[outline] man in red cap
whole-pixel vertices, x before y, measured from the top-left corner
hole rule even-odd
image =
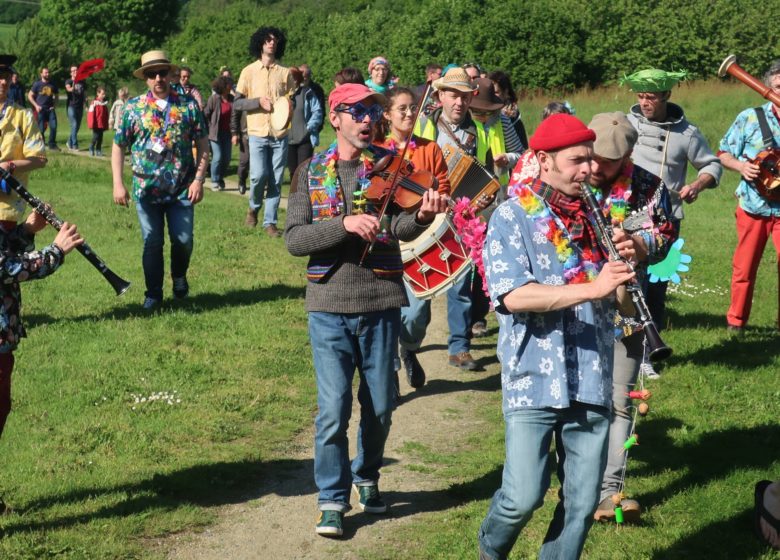
[[[500,327],[497,353],[500,358],[504,415],[506,426],[506,456],[501,487],[496,493],[479,531],[480,559],[506,559],[523,527],[542,503],[550,483],[548,461],[551,442],[555,436],[561,496],[539,554],[539,559],[578,559],[598,503],[600,483],[605,461],[612,388],[613,319],[616,289],[634,276],[622,261],[606,261],[580,195],[581,185],[589,179],[595,133],[572,115],[556,114],[543,121],[529,142],[540,164],[540,176],[518,192],[518,196],[498,206],[490,221],[484,253],[487,282]],[[623,257],[634,258],[633,240],[622,234],[612,238]]]
[[[423,232],[437,213],[446,210],[446,202],[434,189],[427,192],[418,211],[400,215],[392,203],[384,216],[378,217],[378,207],[363,198],[371,182],[369,174],[376,160],[386,154],[371,146],[375,125],[382,116],[384,97],[362,84],[346,83],[334,88],[329,97],[329,121],[336,131],[336,142],[300,165],[292,181],[285,233],[287,248],[294,256],[308,256],[306,305],[318,392],[318,413],[315,423],[315,448],[314,471],[320,514],[315,531],[322,536],[337,537],[343,535],[343,514],[349,510],[351,484],[364,512],[378,514],[388,509],[378,490],[378,480],[394,402],[393,368],[400,328],[400,307],[409,304],[402,283],[403,268],[398,240],[411,240]],[[352,401],[352,381],[356,366],[360,377],[358,396],[362,408],[356,455],[350,466],[347,433]],[[363,258],[368,243],[373,247]]]

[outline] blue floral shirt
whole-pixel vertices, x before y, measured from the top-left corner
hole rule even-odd
[[[761,131],[754,107],[743,111],[739,114],[721,141],[719,147],[719,153],[727,152],[741,161],[753,158],[764,149]],[[780,202],[769,201],[762,197],[755,188],[742,178],[739,183],[736,192],[741,208],[748,213],[763,216],[780,216]],[[775,141],[775,146],[780,148],[780,124],[771,108],[773,103],[769,102],[762,106]]]
[[[571,308],[543,313],[511,313],[503,306],[503,298],[512,291],[532,282],[550,285],[564,285],[564,269],[556,254],[554,245],[538,230],[534,218],[528,216],[516,198],[499,205],[490,221],[483,255],[489,292],[499,324],[499,335],[497,353],[500,360],[504,415],[523,409],[566,408],[574,401],[605,407],[611,406],[612,384],[614,300],[608,299],[585,303]],[[557,225],[567,233],[561,222]]]

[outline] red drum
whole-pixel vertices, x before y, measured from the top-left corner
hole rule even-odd
[[[470,271],[472,262],[454,227],[444,212],[437,216],[425,232],[412,242],[401,242],[401,253],[404,266],[404,278],[418,299],[427,300],[443,293]]]

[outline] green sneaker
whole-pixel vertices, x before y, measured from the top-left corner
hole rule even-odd
[[[317,534],[327,537],[341,537],[343,534],[343,512],[332,510],[324,510],[320,512],[317,524],[315,530]]]
[[[361,510],[367,513],[379,514],[387,512],[387,506],[382,499],[378,489],[378,485],[374,484],[375,485],[365,486],[352,485],[359,499],[359,506]]]

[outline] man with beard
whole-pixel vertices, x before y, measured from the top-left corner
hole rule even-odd
[[[69,138],[66,144],[69,149],[78,151],[78,132],[80,128],[86,99],[85,84],[83,80],[76,80],[78,70],[78,66],[71,66],[70,71],[70,78],[65,82],[65,86],[67,93],[67,115],[71,129]]]
[[[596,114],[588,126],[597,135],[594,144],[590,183],[597,189],[597,195],[602,201],[602,208],[615,227],[633,212],[643,216],[643,228],[632,234],[638,264],[635,268],[640,275],[640,280],[644,280],[647,265],[662,261],[677,236],[676,228],[670,220],[671,208],[666,185],[658,178],[630,160],[638,135],[623,112]],[[602,482],[600,503],[595,514],[595,520],[606,520],[615,518],[613,496],[621,493],[626,455],[620,451],[630,434],[631,420],[629,391],[634,389],[644,352],[643,344],[644,336],[640,325],[631,314],[624,316],[619,315],[616,319],[616,331],[621,334],[614,347],[612,406],[606,468]],[[620,503],[626,522],[636,522],[641,514],[639,505],[635,500],[623,498]]]
[[[609,261],[600,247],[580,190],[589,177],[595,133],[572,115],[556,114],[543,121],[529,141],[540,165],[540,176],[518,190],[518,195],[499,206],[490,219],[484,252],[486,276],[500,328],[497,353],[501,362],[502,406],[506,427],[506,455],[501,484],[479,529],[479,548],[481,560],[505,560],[521,531],[542,504],[550,484],[549,450],[554,437],[558,460],[557,473],[561,483],[560,498],[537,558],[548,560],[579,559],[598,502],[599,484],[604,467],[610,414],[615,293],[621,285],[635,276],[623,261]],[[634,258],[633,241],[619,229],[612,238],[622,258]]]
[[[128,101],[122,115],[122,121],[117,129],[112,152],[113,198],[116,204],[128,207],[129,195],[123,183],[124,152],[129,146],[132,171],[132,194],[135,201],[144,244],[142,260],[146,285],[144,309],[150,310],[159,306],[163,298],[163,282],[164,272],[163,253],[165,224],[167,220],[171,245],[171,273],[174,298],[185,298],[190,291],[186,276],[193,248],[194,205],[202,200],[204,177],[209,158],[207,130],[203,116],[193,98],[180,96],[169,87],[169,76],[176,67],[170,63],[165,52],[157,50],[145,53],[141,59],[142,65],[132,74],[137,78],[145,80],[149,89],[146,93]],[[193,159],[193,141],[197,149],[197,157]]]
[[[316,526],[317,535],[336,537],[343,535],[343,516],[350,508],[350,484],[357,495],[360,509],[367,513],[382,514],[388,509],[377,488],[393,406],[393,359],[397,349],[401,306],[408,304],[402,282],[403,268],[398,240],[410,240],[422,233],[437,213],[446,210],[446,201],[434,190],[426,191],[419,211],[400,215],[393,205],[381,220],[372,204],[362,213],[353,212],[356,191],[364,194],[370,183],[369,173],[375,161],[388,152],[371,146],[375,125],[381,117],[384,97],[362,84],[346,83],[334,88],[329,97],[329,121],[336,131],[336,142],[300,165],[291,186],[285,237],[287,248],[293,256],[308,256],[306,306],[318,394],[318,413],[315,423],[314,477],[319,491],[318,504],[320,513]],[[347,430],[352,408],[352,381],[356,367],[359,375],[358,399],[362,408],[356,455],[350,466]],[[375,245],[363,260],[364,250],[370,242]]]

